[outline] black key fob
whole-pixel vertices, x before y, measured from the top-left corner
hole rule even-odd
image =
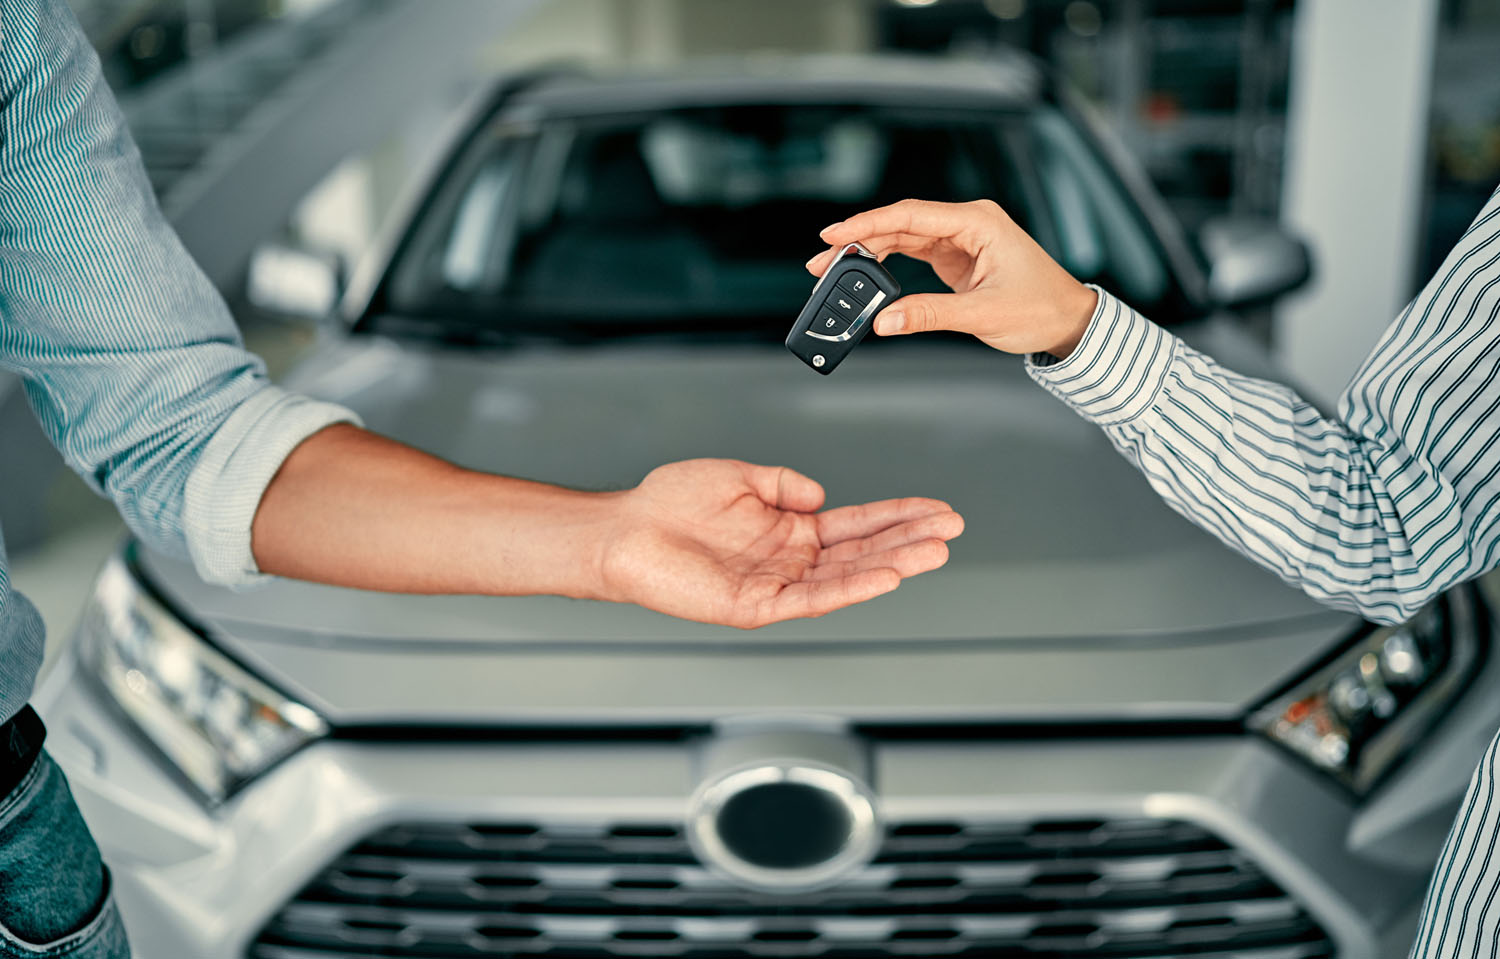
[[[870,330],[877,314],[900,296],[900,285],[871,252],[856,242],[845,247],[814,288],[812,296],[802,310],[786,341],[787,349],[822,375],[831,373]]]

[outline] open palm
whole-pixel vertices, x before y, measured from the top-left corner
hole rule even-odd
[[[817,616],[894,590],[903,578],[941,567],[949,557],[946,542],[963,532],[963,519],[944,502],[922,498],[895,499],[819,512],[826,496],[818,483],[791,470],[727,460],[704,459],[670,464],[654,471],[624,497],[621,524],[604,555],[604,576],[616,596],[680,618],[751,628],[786,619]]]

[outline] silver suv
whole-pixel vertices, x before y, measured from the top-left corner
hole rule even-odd
[[[672,620],[640,609],[564,599],[391,596],[281,581],[243,594],[203,585],[187,566],[128,544],[105,566],[71,652],[39,694],[54,749],[105,852],[142,959],[466,959],[1030,957],[1403,957],[1427,876],[1471,767],[1500,720],[1500,678],[1485,663],[1493,632],[1479,588],[1456,589],[1402,628],[1380,628],[1316,605],[1168,511],[1099,433],[1027,381],[1017,362],[959,338],[868,342],[831,378],[812,375],[779,344],[812,284],[801,265],[822,225],[901,196],[997,199],[1075,275],[1105,285],[1239,370],[1275,374],[1227,309],[1272,300],[1307,277],[1304,251],[1263,224],[1217,223],[1191,248],[1106,132],[1032,63],[759,60],[659,78],[543,74],[508,80],[476,104],[378,252],[352,275],[329,331],[289,385],[355,407],[372,427],[470,466],[591,488],[629,485],[664,460],[721,455],[792,466],[823,481],[835,502],[915,494],[946,498],[969,520],[948,567],[861,608],[745,634]],[[255,283],[285,303],[314,302],[331,281],[320,262],[285,250],[256,259]],[[938,288],[924,266],[891,263],[907,291]]]

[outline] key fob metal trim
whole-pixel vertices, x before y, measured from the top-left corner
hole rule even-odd
[[[826,375],[832,372],[873,326],[873,317],[901,295],[899,284],[868,249],[856,243],[845,246],[815,286],[787,338],[786,347],[795,355],[818,373]],[[842,293],[847,293],[849,299],[837,301],[845,317],[863,297],[853,292],[858,285],[840,286],[843,279],[856,271],[875,286],[869,300],[846,328],[837,333],[819,333],[812,327],[824,311],[823,306]],[[839,310],[835,310],[826,319],[827,326],[837,328]]]
[[[841,334],[834,336],[818,333],[808,330],[804,331],[807,336],[836,343],[849,340],[855,336],[855,330],[881,308],[887,298],[884,291],[878,290],[871,302],[863,310],[846,331]]]

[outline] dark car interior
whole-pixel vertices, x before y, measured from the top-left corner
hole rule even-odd
[[[812,253],[819,229],[860,210],[914,196],[957,201],[993,195],[992,185],[979,171],[1002,160],[989,138],[943,125],[917,126],[888,122],[876,128],[867,169],[849,172],[836,169],[845,158],[827,140],[838,119],[820,123],[814,110],[791,116],[786,109],[700,112],[691,119],[698,137],[723,137],[739,147],[723,174],[722,189],[664,190],[650,164],[649,127],[580,129],[550,218],[524,228],[512,267],[511,289],[528,297],[548,297],[563,289],[580,296],[628,294],[645,299],[711,303],[724,312],[751,312],[804,295],[809,282],[795,255],[787,256],[788,240],[799,237]],[[896,266],[907,289],[940,289],[928,269],[908,260]],[[758,184],[731,188],[737,164],[754,164],[764,175]],[[1017,183],[1014,176],[997,180],[1002,185]],[[1006,198],[1019,209],[1018,195]]]
[[[439,190],[392,273],[388,308],[398,312],[542,332],[614,336],[665,331],[744,332],[780,337],[813,283],[801,263],[816,251],[821,228],[865,209],[912,197],[952,201],[993,198],[1080,278],[1135,292],[1137,302],[1159,302],[1171,289],[1170,276],[1120,189],[1087,168],[1087,149],[1027,114],[799,104],[680,109],[633,115],[552,119],[534,133],[481,135]],[[945,290],[927,265],[898,255],[887,263],[907,292]]]

